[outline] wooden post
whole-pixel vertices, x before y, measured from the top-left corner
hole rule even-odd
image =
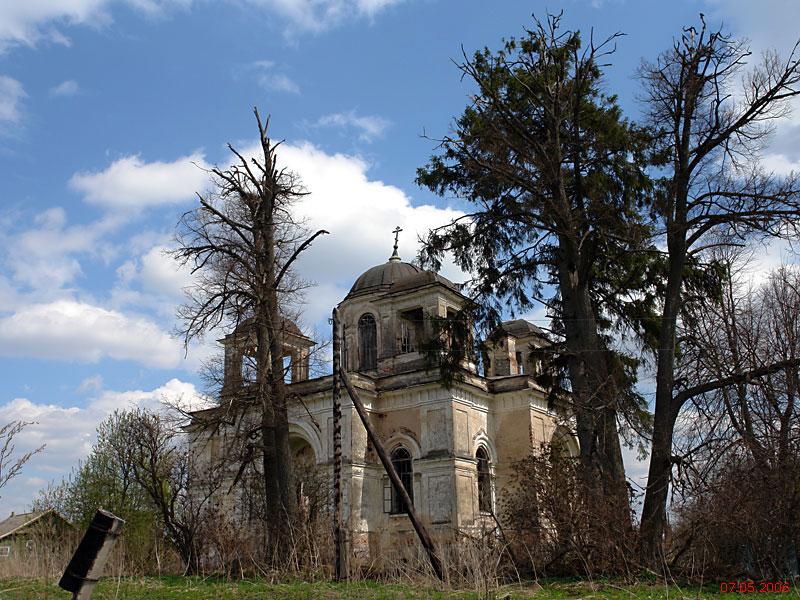
[[[91,596],[94,589],[103,571],[106,562],[117,538],[120,534],[125,521],[109,512],[99,508],[94,517],[63,574],[58,584],[62,589],[73,593],[73,600],[88,600]]]
[[[340,368],[340,376],[367,432],[368,436],[376,451],[392,483],[408,511],[408,515],[423,547],[426,551],[435,574],[439,579],[443,580],[442,566],[433,541],[424,525],[420,520],[413,505],[412,501],[374,429],[369,420],[364,406],[344,369]]]
[[[334,477],[334,504],[333,519],[335,554],[335,577],[338,582],[348,577],[343,561],[342,508],[342,490],[341,481],[342,459],[341,410],[341,385],[340,381],[341,361],[341,327],[338,315],[338,309],[334,308],[332,314],[333,376],[333,423]]]

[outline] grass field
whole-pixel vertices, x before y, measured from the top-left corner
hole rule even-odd
[[[720,600],[727,597],[732,599],[777,597],[788,598],[800,598],[798,590],[780,594],[720,594],[718,584],[711,584],[703,588],[654,585],[627,586],[604,583],[547,582],[541,588],[535,584],[524,586],[510,586],[493,591],[488,595],[472,591],[442,591],[417,587],[413,585],[383,584],[372,582],[342,583],[322,582],[297,582],[274,584],[259,580],[225,581],[212,579],[166,577],[162,578],[107,578],[99,583],[92,600],[210,600],[282,598],[293,599],[354,599],[358,598],[377,599],[425,598],[446,600],[535,598],[539,600],[582,599],[636,600],[661,599],[675,600],[709,598]],[[68,600],[70,595],[57,587],[55,583],[43,580],[0,579],[0,600]]]

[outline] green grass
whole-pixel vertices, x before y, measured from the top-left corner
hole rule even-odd
[[[211,579],[172,577],[148,578],[107,578],[101,581],[91,600],[226,600],[282,598],[293,599],[400,599],[427,598],[443,600],[478,600],[487,596],[474,591],[443,591],[410,585],[384,584],[369,581],[349,583],[317,582],[291,582],[276,584],[258,580],[230,581]],[[606,582],[593,584],[586,582],[548,581],[541,588],[535,584],[504,587],[491,593],[489,598],[535,598],[539,600],[566,600],[570,599],[627,600],[664,599],[672,600],[711,599],[715,600],[776,597],[796,599],[800,597],[797,589],[785,594],[720,594],[718,584],[710,584],[703,588],[651,585],[630,586]],[[53,582],[42,580],[6,579],[0,581],[0,600],[30,600],[69,599],[70,595],[62,590]]]

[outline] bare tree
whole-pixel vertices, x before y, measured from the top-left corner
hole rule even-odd
[[[267,524],[274,549],[289,543],[289,530],[296,511],[295,485],[288,436],[288,418],[284,386],[283,333],[287,307],[296,299],[300,286],[292,270],[296,260],[324,230],[312,234],[294,217],[293,204],[307,194],[296,174],[279,166],[276,150],[282,142],[273,142],[268,135],[269,121],[263,122],[254,108],[259,134],[259,157],[249,159],[228,145],[237,162],[225,170],[215,166],[210,170],[215,186],[213,193],[199,196],[199,206],[182,217],[177,238],[179,248],[173,254],[181,263],[189,264],[199,283],[190,290],[188,303],[179,311],[184,323],[182,333],[186,342],[218,327],[235,326],[251,318],[255,335],[255,408],[260,412],[260,421],[255,429],[245,432],[247,438],[257,434],[263,472],[265,501],[268,513]]]
[[[44,444],[33,450],[20,454],[16,454],[16,447],[15,438],[28,426],[33,423],[22,421],[13,421],[0,427],[0,490],[20,473],[25,464],[36,454],[40,452],[45,448]]]
[[[652,208],[661,224],[666,247],[665,288],[657,332],[655,413],[648,481],[642,515],[641,546],[643,560],[661,565],[675,422],[688,399],[782,367],[774,364],[730,378],[689,383],[676,378],[676,356],[678,324],[691,297],[690,273],[703,270],[701,253],[711,245],[742,244],[757,238],[785,238],[796,234],[800,210],[800,186],[795,176],[781,178],[761,168],[758,157],[776,119],[785,115],[788,109],[786,101],[800,93],[800,68],[796,45],[786,61],[774,53],[765,54],[759,66],[745,74],[745,68],[750,52],[745,44],[708,28],[701,15],[701,26],[686,28],[680,38],[652,64],[644,64],[641,70],[650,125],[656,133],[657,149],[665,175]],[[712,281],[700,292],[708,294],[715,286],[712,270],[700,274]]]
[[[715,389],[691,399],[691,417],[679,422],[675,459],[679,467],[676,489],[681,493],[684,517],[673,560],[694,547],[716,556],[721,568],[742,568],[752,577],[797,576],[800,496],[800,377],[796,362],[800,354],[800,272],[784,266],[772,273],[766,283],[758,289],[732,275],[720,300],[691,315],[692,335],[686,335],[685,355],[680,375],[701,380],[728,380],[739,374],[767,369],[779,360],[784,366],[752,380],[737,379],[732,385]],[[705,540],[711,540],[711,548],[704,547]]]

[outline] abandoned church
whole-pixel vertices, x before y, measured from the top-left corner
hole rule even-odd
[[[577,454],[577,441],[562,424],[565,418],[533,379],[538,367],[529,350],[547,343],[544,333],[526,320],[507,321],[484,357],[482,375],[473,364],[449,388],[442,383],[439,370],[431,368],[419,344],[432,334],[429,314],[444,317],[456,313],[467,301],[459,286],[439,275],[402,261],[395,250],[389,261],[371,268],[358,277],[337,309],[344,329],[342,366],[364,404],[370,420],[421,518],[439,535],[481,526],[500,502],[511,465],[545,443],[556,440],[569,454]],[[342,453],[343,521],[352,558],[372,561],[396,541],[415,537],[403,503],[390,481],[345,390],[342,394]],[[291,444],[297,471],[314,466],[322,473],[332,473],[333,454],[332,375],[309,379],[309,355],[315,343],[288,320],[284,327],[284,348],[288,363],[287,390]],[[229,436],[224,426],[207,427],[208,415],[229,404],[243,386],[243,349],[252,345],[246,323],[224,338],[225,368],[221,407],[193,413],[192,436],[194,448],[212,464],[224,454]],[[233,467],[218,501],[228,514],[248,518],[248,495],[233,485],[237,470]]]

